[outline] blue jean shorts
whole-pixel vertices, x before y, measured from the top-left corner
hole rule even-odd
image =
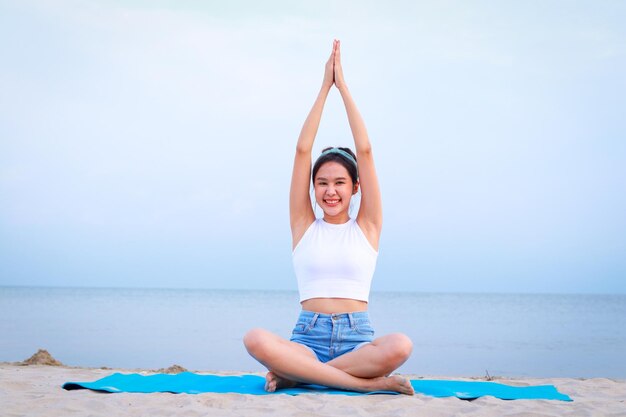
[[[292,333],[290,340],[304,345],[314,352],[318,359],[322,362],[327,362],[346,353],[351,352],[371,342],[374,337],[374,331],[370,324],[368,312],[359,312],[332,314],[317,313],[303,310],[300,315]]]

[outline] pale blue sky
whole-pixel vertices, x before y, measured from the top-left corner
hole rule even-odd
[[[291,260],[287,202],[293,152],[299,130],[318,91],[333,38],[341,38],[345,76],[369,128],[383,192],[385,223],[373,289],[407,291],[553,292],[626,292],[626,29],[626,3],[619,1],[554,1],[340,2],[0,1],[0,285],[37,285],[296,289]],[[340,99],[335,90],[329,97],[314,150],[316,155],[324,146],[353,144]]]

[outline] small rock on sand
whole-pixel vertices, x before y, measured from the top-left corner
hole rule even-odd
[[[58,366],[62,366],[63,364],[51,356],[47,350],[43,349],[39,349],[34,355],[27,359],[22,362],[23,365],[39,365]]]
[[[189,371],[187,369],[181,366],[175,364],[167,368],[162,368],[156,371],[158,373],[172,374],[176,374]]]

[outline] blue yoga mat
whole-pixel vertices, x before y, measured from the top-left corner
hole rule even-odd
[[[62,387],[67,390],[84,389],[115,393],[123,392],[144,393],[162,392],[196,394],[201,393],[234,393],[260,395],[269,395],[264,389],[265,378],[257,375],[224,376],[212,375],[203,375],[187,372],[173,375],[161,374],[152,375],[126,374],[116,373],[93,382],[67,382]],[[454,397],[469,400],[485,396],[491,396],[505,400],[522,399],[539,399],[573,401],[566,395],[559,393],[553,385],[518,387],[510,386],[498,383],[487,382],[438,380],[410,380],[417,393],[435,397]],[[360,393],[334,389],[313,385],[304,385],[299,387],[280,390],[276,393],[294,395],[309,393],[326,394],[364,395]],[[390,392],[378,391],[370,394],[396,394]]]

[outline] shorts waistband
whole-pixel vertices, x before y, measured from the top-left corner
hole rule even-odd
[[[300,318],[311,319],[311,323],[310,326],[312,327],[318,319],[324,319],[331,320],[335,322],[344,322],[349,323],[350,327],[353,328],[357,320],[369,320],[369,316],[368,311],[363,311],[340,313],[321,313],[305,310],[301,310],[300,314]]]

